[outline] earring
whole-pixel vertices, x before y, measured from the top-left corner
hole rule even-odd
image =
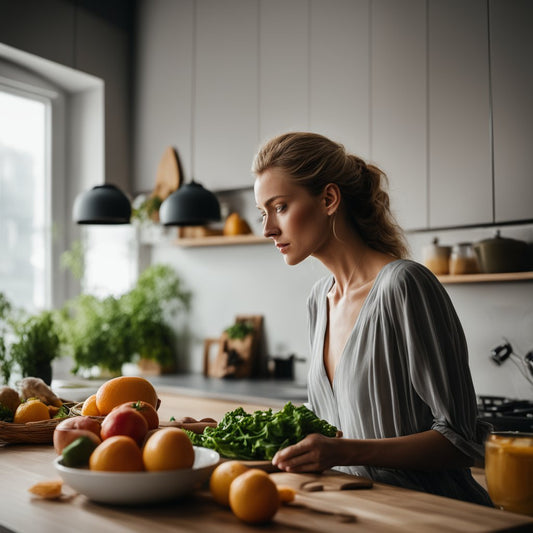
[[[332,216],[332,231],[333,235],[336,240],[341,241],[336,233],[336,221],[337,211],[335,211]]]

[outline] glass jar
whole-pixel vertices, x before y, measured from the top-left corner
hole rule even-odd
[[[434,238],[431,245],[424,247],[423,252],[423,264],[436,275],[445,275],[449,273],[449,263],[451,248],[450,246],[445,246],[439,245],[439,238]]]
[[[450,275],[470,274],[479,273],[480,269],[479,268],[477,257],[473,248],[472,243],[468,242],[464,242],[455,244],[452,249],[450,258],[449,271]]]
[[[485,473],[489,495],[495,506],[507,511],[533,515],[533,433],[507,432],[499,432],[490,434],[485,444]]]

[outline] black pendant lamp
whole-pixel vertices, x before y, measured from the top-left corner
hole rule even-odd
[[[165,226],[201,226],[211,222],[220,221],[221,217],[219,202],[215,195],[193,180],[189,183],[183,185],[167,197],[163,202],[160,208],[159,213],[160,223]]]
[[[89,190],[81,193],[76,197],[73,208],[73,220],[78,224],[129,224],[131,216],[131,205],[129,200],[125,194],[117,187],[111,184],[105,184],[96,186]]]

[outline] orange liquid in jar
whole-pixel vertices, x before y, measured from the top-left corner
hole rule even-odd
[[[533,515],[533,434],[524,434],[502,433],[490,435],[485,446],[485,470],[488,492],[494,504],[507,511]]]

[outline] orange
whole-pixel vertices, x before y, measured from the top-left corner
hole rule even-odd
[[[100,412],[96,404],[96,394],[93,394],[86,399],[83,404],[81,412],[81,415],[86,416],[100,416]]]
[[[235,460],[222,462],[215,468],[211,475],[209,485],[211,494],[215,500],[222,505],[229,506],[229,489],[233,480],[240,475],[249,470],[247,466],[240,462]]]
[[[150,435],[144,446],[142,454],[145,470],[152,471],[183,469],[190,468],[193,466],[195,455],[193,446],[186,432],[180,428],[172,427],[169,427],[156,431]]]
[[[133,439],[129,436],[119,435],[110,437],[97,446],[89,458],[89,466],[91,470],[102,471],[111,471],[115,472],[124,471],[140,471],[144,470],[141,450]]]
[[[250,524],[258,524],[267,522],[271,520],[278,510],[280,506],[280,497],[276,485],[267,473],[258,469],[252,469],[240,475],[231,483],[229,493],[229,501],[231,509],[236,516],[243,521]]]
[[[136,376],[120,376],[109,380],[102,384],[96,393],[96,407],[101,415],[107,415],[114,407],[127,402],[143,401],[150,404],[157,409],[158,405],[158,396],[152,384],[144,378]]]
[[[29,399],[18,406],[15,412],[13,422],[23,424],[28,422],[48,420],[51,418],[47,405],[37,399]]]

